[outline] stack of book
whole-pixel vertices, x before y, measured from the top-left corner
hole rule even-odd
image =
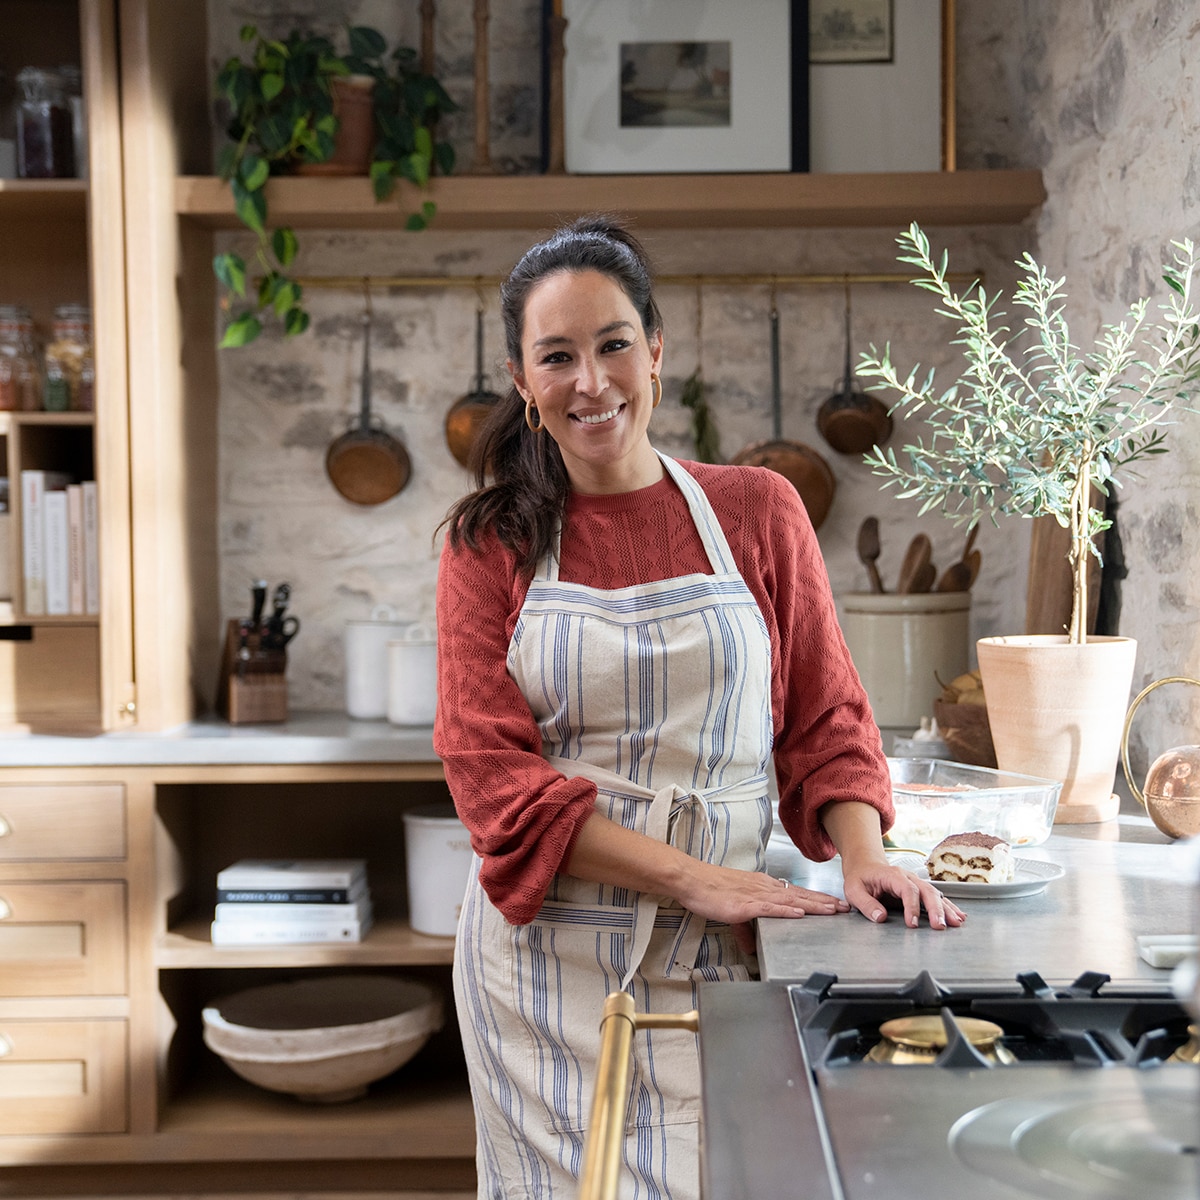
[[[29,469],[20,471],[20,508],[24,613],[31,615],[99,614],[100,606],[98,538],[98,495],[95,481],[78,482],[66,472]]]
[[[211,931],[214,946],[346,942],[359,942],[371,926],[373,916],[364,860],[263,860],[242,859],[217,874],[217,901]]]

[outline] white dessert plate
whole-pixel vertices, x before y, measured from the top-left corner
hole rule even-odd
[[[1014,880],[996,884],[943,881],[933,881],[935,886],[946,896],[956,899],[990,899],[1013,898],[1041,893],[1050,882],[1062,877],[1066,873],[1061,865],[1041,860],[1014,857]],[[889,854],[889,861],[910,870],[920,878],[929,878],[922,856],[910,853]]]

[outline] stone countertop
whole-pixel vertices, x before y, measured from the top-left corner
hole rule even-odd
[[[279,724],[233,725],[214,717],[159,732],[121,731],[85,736],[14,734],[0,736],[0,767],[141,766],[274,764],[293,765],[435,762],[431,727],[401,727],[384,721],[354,720],[341,713],[300,712]]]
[[[1019,971],[1034,970],[1049,982],[1067,982],[1090,970],[1109,974],[1116,981],[1169,983],[1171,971],[1150,966],[1138,955],[1138,935],[1195,933],[1200,880],[1200,855],[1189,842],[1175,843],[1159,832],[1136,804],[1126,798],[1117,821],[1088,825],[1056,825],[1045,844],[1020,850],[1016,856],[1058,863],[1067,873],[1033,896],[958,902],[969,915],[963,927],[935,932],[923,921],[918,929],[908,929],[896,912],[879,926],[858,915],[759,920],[759,959],[763,980],[802,980],[815,970],[836,973],[842,982],[904,981],[927,969],[938,980],[1012,981]],[[795,883],[841,896],[840,860],[816,865],[796,855],[785,872]]]

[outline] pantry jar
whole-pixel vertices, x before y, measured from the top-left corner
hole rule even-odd
[[[0,411],[35,411],[41,408],[41,374],[32,318],[29,310],[25,306],[8,305],[0,307]]]
[[[88,307],[80,305],[60,305],[55,310],[50,339],[44,353],[44,372],[43,405],[46,411],[91,411],[94,407],[94,371],[91,338],[91,313]]]
[[[70,178],[75,176],[73,120],[62,80],[57,73],[42,68],[26,67],[17,74],[16,81],[21,94],[17,104],[16,116],[18,177],[23,178]]]

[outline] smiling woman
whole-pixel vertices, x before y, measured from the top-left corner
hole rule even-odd
[[[812,527],[792,484],[766,469],[676,462],[654,450],[648,428],[662,394],[663,330],[642,248],[621,226],[593,217],[578,221],[527,251],[501,289],[512,387],[484,428],[476,464],[479,488],[452,509],[438,583],[439,694],[433,742],[476,856],[456,937],[455,990],[476,1113],[481,1196],[575,1197],[605,998],[616,988],[632,992],[638,1011],[677,1012],[696,1007],[698,983],[747,980],[755,969],[751,923],[758,917],[836,916],[855,907],[874,922],[886,919],[883,898],[892,897],[915,926],[922,907],[937,930],[962,923],[962,912],[929,883],[887,862],[881,833],[892,821],[891,786],[877,728],[836,624],[832,596]],[[623,1160],[638,1189],[682,1200],[698,1195],[699,1064],[696,1038],[676,1030],[654,1030],[639,1039],[630,1092],[638,1099]],[[810,858],[842,856],[845,900],[792,885],[763,872],[773,817],[766,776],[774,756],[782,823]]]

